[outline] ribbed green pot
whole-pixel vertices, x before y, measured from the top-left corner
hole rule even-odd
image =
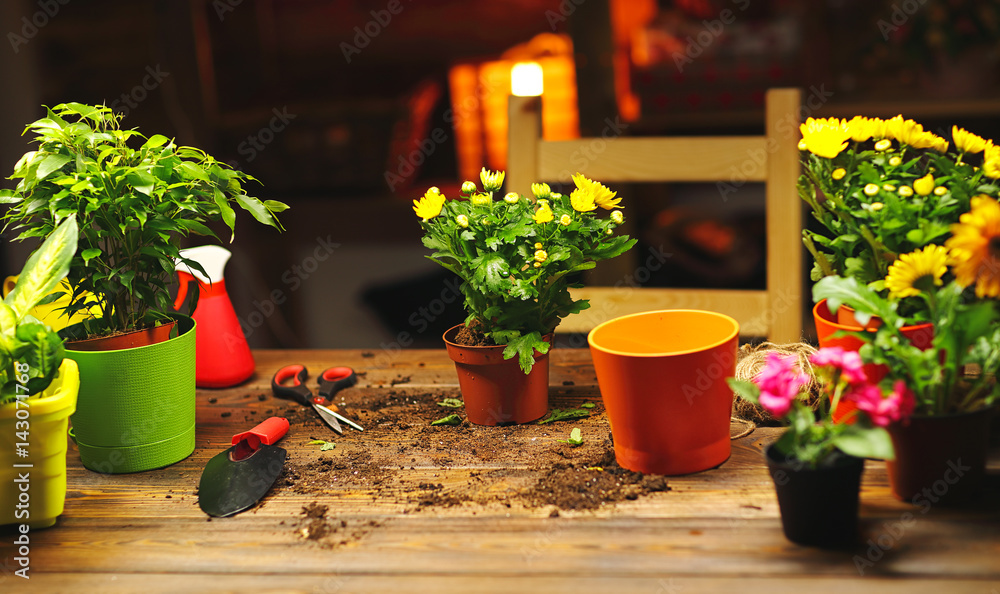
[[[195,444],[195,322],[189,317],[177,315],[179,333],[176,337],[157,344],[123,350],[91,352],[67,350],[67,356],[79,365],[81,385],[76,412],[71,416],[72,428],[71,435],[78,446],[82,462],[86,468],[103,473],[126,473],[157,469],[177,462],[192,454]]]

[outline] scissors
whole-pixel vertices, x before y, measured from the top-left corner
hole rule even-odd
[[[318,379],[318,396],[314,396],[304,382],[308,377],[308,369],[303,365],[296,364],[282,367],[273,376],[271,386],[275,396],[297,402],[305,406],[311,406],[320,418],[332,429],[339,434],[343,433],[340,421],[359,431],[364,431],[361,426],[336,412],[337,408],[332,402],[335,394],[342,389],[356,384],[358,378],[352,368],[346,367],[332,367],[324,370]],[[291,385],[282,385],[289,380],[293,380]]]

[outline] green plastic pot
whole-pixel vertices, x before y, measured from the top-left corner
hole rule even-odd
[[[72,425],[71,435],[78,446],[82,463],[88,469],[104,473],[129,473],[161,468],[182,460],[193,452],[195,444],[196,387],[195,382],[195,322],[190,317],[177,315],[178,336],[154,345],[110,351],[67,351],[67,357],[76,361],[80,369],[81,386],[76,413],[71,417]]]
[[[63,359],[58,375],[40,396],[27,399],[28,408],[11,403],[0,407],[0,525],[16,523],[29,525],[33,530],[53,526],[64,508],[67,479],[66,475],[67,425],[77,400],[79,381],[77,366],[72,360]],[[28,447],[20,446],[27,425]],[[17,456],[18,446],[27,452],[25,457]]]

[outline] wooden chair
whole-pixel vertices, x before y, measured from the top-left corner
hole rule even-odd
[[[573,291],[575,296],[590,299],[590,309],[563,320],[559,332],[586,332],[603,321],[626,314],[659,309],[700,309],[727,314],[739,322],[742,336],[765,337],[776,343],[795,342],[802,339],[802,206],[795,187],[800,173],[798,144],[801,97],[799,89],[771,89],[766,95],[764,136],[650,137],[583,138],[569,141],[546,141],[541,138],[539,97],[510,97],[509,109],[507,189],[530,196],[530,183],[539,181],[571,183],[571,175],[577,171],[603,183],[622,182],[716,182],[722,199],[740,200],[739,188],[746,182],[766,183],[766,290],[681,289],[614,287],[587,287]],[[636,271],[643,262],[635,260]]]

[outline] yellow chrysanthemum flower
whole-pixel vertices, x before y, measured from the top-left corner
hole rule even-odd
[[[418,200],[413,201],[413,208],[417,216],[424,220],[428,220],[439,215],[442,209],[446,199],[444,195],[440,193],[438,188],[432,187]]]
[[[884,208],[884,204],[881,202],[874,202],[869,205],[870,210],[876,212],[881,210]]]
[[[872,196],[876,195],[879,191],[879,186],[873,183],[869,183],[864,187],[863,192],[868,196]]]
[[[887,139],[883,139],[876,142],[874,146],[875,150],[880,151],[885,151],[889,149],[892,145],[891,140]]]
[[[800,139],[797,145],[798,150],[803,151],[807,150],[807,146],[805,142],[805,141]]]
[[[491,172],[484,167],[481,170],[480,178],[482,182],[484,190],[488,192],[494,192],[499,191],[503,183],[505,175],[504,171]]]
[[[948,191],[946,187],[942,186],[936,186],[933,191],[934,195],[938,196],[942,196],[945,195]]]
[[[594,201],[593,195],[589,191],[578,188],[571,193],[570,198],[572,206],[576,211],[583,212],[594,211],[597,207]]]
[[[1000,179],[1000,145],[994,145],[990,142],[984,150],[984,160],[982,168],[985,175],[993,179]]]
[[[591,180],[579,173],[572,175],[572,179],[578,190],[584,192],[589,195],[594,204],[608,210],[618,207],[622,198],[616,198],[616,192],[613,192],[608,188],[599,182]],[[576,192],[575,190],[571,196],[571,201],[573,196]],[[574,203],[574,208],[578,209]]]
[[[534,254],[534,260],[539,263],[544,262],[548,259],[548,255],[546,251],[541,249],[537,249]]]
[[[952,138],[956,147],[960,152],[974,154],[984,151],[987,145],[987,141],[981,137],[972,133],[953,125],[952,132]]]
[[[843,168],[836,168],[831,174],[832,179],[838,181],[844,178],[846,174],[846,170]]]
[[[803,136],[802,140],[808,150],[818,156],[831,159],[840,154],[847,146],[851,135],[844,122],[836,118],[823,119],[807,118],[806,122],[800,125],[800,130]]]
[[[927,196],[932,192],[935,186],[933,175],[929,173],[921,178],[914,181],[913,184],[913,189],[919,196]]]
[[[891,139],[903,142],[903,138],[908,136],[913,127],[918,125],[916,121],[904,119],[900,114],[885,121],[885,137]]]
[[[568,226],[572,223],[572,219],[570,215],[566,214],[562,214],[560,218],[560,224],[564,226]]]
[[[936,286],[942,286],[942,278],[947,271],[947,266],[949,259],[949,249],[936,245],[928,245],[921,249],[910,253],[901,255],[889,268],[885,281],[885,286],[889,291],[890,295],[900,299],[919,295],[922,290],[929,290]]]
[[[901,186],[898,190],[898,194],[903,197],[908,197],[912,196],[914,192],[912,188],[908,186]]]
[[[545,183],[532,183],[531,188],[532,192],[536,199],[545,199],[549,198],[551,193],[551,189],[549,185]]]
[[[473,205],[478,206],[484,206],[492,204],[492,194],[478,193],[470,196],[470,201]]]
[[[536,224],[542,224],[550,222],[554,219],[553,213],[547,201],[539,201],[539,208],[534,212],[533,218]]]
[[[871,138],[875,128],[869,118],[861,116],[854,116],[851,120],[847,121],[846,126],[850,134],[851,141],[859,142],[864,142]]]
[[[957,282],[964,287],[976,283],[975,293],[979,297],[1000,297],[1000,204],[994,199],[985,195],[980,195],[971,198],[971,210],[961,215],[959,223],[951,225],[952,236],[946,242],[946,246],[950,249]]]
[[[898,156],[894,156],[889,159],[889,165],[894,167],[898,166],[902,163],[902,159]]]

